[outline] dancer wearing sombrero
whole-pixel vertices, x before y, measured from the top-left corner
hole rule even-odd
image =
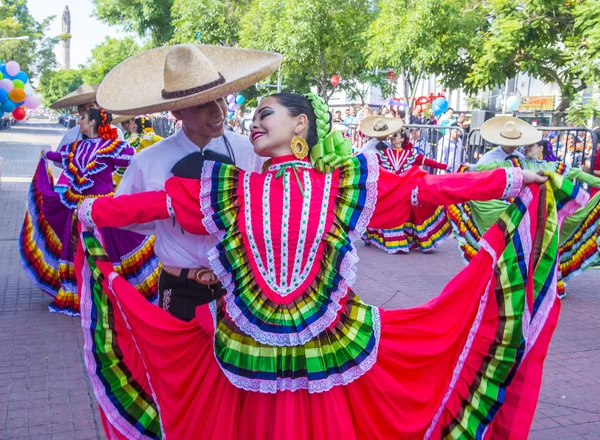
[[[366,245],[373,245],[391,254],[399,252],[408,252],[412,247],[425,252],[435,249],[451,232],[451,227],[446,215],[445,208],[441,206],[412,206],[410,216],[405,223],[386,230],[368,227],[362,238]],[[415,167],[426,166],[438,169],[447,170],[446,165],[427,158],[415,151],[402,128],[402,120],[372,116],[362,119],[359,129],[366,135],[378,139],[391,136],[391,147],[381,140],[375,144],[368,144],[361,152],[375,151],[380,165],[384,170],[399,175],[404,173]]]
[[[206,160],[193,172],[170,178],[162,190],[85,202],[78,214],[84,226],[121,225],[174,217],[187,232],[210,234],[218,241],[209,254],[210,264],[228,294],[196,309],[195,319],[186,323],[149,304],[106,264],[103,250],[90,232],[83,232],[82,278],[87,314],[83,320],[86,358],[95,393],[112,429],[128,438],[223,439],[350,439],[527,438],[540,388],[543,362],[561,305],[556,296],[557,226],[562,215],[576,209],[588,196],[556,175],[546,185],[524,185],[546,179],[515,167],[478,173],[431,176],[416,168],[400,176],[380,170],[376,155],[369,152],[352,157],[350,143],[338,132],[331,133],[327,105],[319,98],[280,93],[260,102],[250,132],[255,152],[272,160],[265,174],[245,172],[232,165]],[[385,229],[403,222],[412,205],[431,205],[516,197],[503,218],[484,237],[483,251],[431,302],[417,308],[386,311],[364,303],[352,290],[358,258],[352,240],[361,235],[368,224]],[[549,185],[557,185],[557,199],[546,196]]]
[[[500,116],[487,121],[481,128],[481,135],[489,143],[502,145],[491,151],[499,154],[510,153],[519,146],[525,146],[526,159],[510,154],[506,160],[489,161],[488,154],[476,165],[463,166],[459,171],[483,171],[499,168],[518,167],[536,172],[549,172],[559,174],[574,182],[584,182],[591,188],[600,188],[600,179],[582,171],[559,162],[550,162],[538,160],[544,148],[541,143],[542,133],[522,120],[508,116]],[[562,297],[565,292],[564,282],[588,267],[598,262],[600,258],[600,194],[595,194],[587,204],[565,219],[560,234],[560,266],[558,290]],[[474,201],[448,207],[448,213],[459,241],[459,246],[466,261],[470,261],[480,248],[479,241],[484,234],[500,217],[508,205],[506,201],[497,200],[484,202]]]
[[[117,167],[126,167],[135,151],[127,144],[117,139],[116,129],[110,125],[111,116],[102,109],[90,108],[83,113],[79,127],[81,133],[86,135],[86,139],[63,145],[56,151],[43,152],[29,191],[27,210],[20,236],[21,261],[24,268],[37,286],[54,298],[48,310],[69,315],[77,315],[79,311],[79,300],[73,263],[74,259],[73,229],[72,225],[74,212],[83,199],[113,195],[112,174]],[[100,233],[115,270],[131,282],[146,298],[153,300],[156,295],[158,276],[158,262],[153,251],[153,238],[117,229],[103,229]],[[48,160],[64,168],[63,177],[55,184],[48,166]]]

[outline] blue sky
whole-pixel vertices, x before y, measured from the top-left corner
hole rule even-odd
[[[61,34],[61,21],[62,13],[66,5],[68,5],[71,13],[71,68],[77,68],[80,64],[84,64],[86,60],[91,54],[92,49],[104,40],[107,35],[115,37],[121,37],[125,34],[116,27],[111,27],[102,23],[96,18],[92,16],[93,10],[93,6],[90,0],[27,0],[28,7],[31,14],[39,21],[48,16],[55,15],[55,19],[51,25],[49,35],[57,35]]]

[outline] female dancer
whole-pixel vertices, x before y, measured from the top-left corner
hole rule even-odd
[[[112,173],[116,167],[126,167],[135,151],[127,144],[117,139],[117,130],[110,126],[111,116],[102,109],[90,109],[82,116],[80,124],[81,132],[87,135],[88,139],[61,146],[57,151],[43,152],[29,191],[28,206],[20,236],[20,244],[22,264],[36,285],[54,298],[49,307],[49,311],[73,315],[79,314],[79,301],[73,264],[72,221],[75,209],[82,200],[113,195]],[[116,270],[127,278],[148,298],[154,298],[158,275],[158,263],[153,251],[153,238],[115,229],[102,230],[103,241]],[[64,178],[55,185],[46,160],[51,160],[64,169]]]
[[[565,296],[565,281],[579,273],[586,268],[600,262],[600,193],[594,195],[587,204],[565,219],[560,235],[560,267],[558,289],[560,297]],[[483,202],[473,201],[448,207],[448,215],[458,238],[460,248],[466,261],[470,261],[479,250],[479,241],[488,228],[498,220],[508,205],[505,201],[496,200]],[[577,168],[573,168],[560,162],[551,162],[538,160],[544,149],[543,141],[525,147],[527,160],[509,156],[507,160],[475,165],[464,164],[459,171],[483,171],[499,168],[516,167],[537,172],[543,171],[562,175],[571,181],[585,183],[590,188],[600,188],[600,179]]]
[[[557,278],[551,264],[537,265],[538,258],[556,262],[557,206],[569,213],[588,197],[583,191],[573,200],[573,186],[556,175],[549,180],[563,186],[559,205],[544,196],[546,185],[523,186],[546,178],[515,167],[478,173],[431,176],[415,167],[400,176],[381,170],[372,151],[351,158],[349,142],[338,132],[329,134],[330,120],[327,106],[320,97],[278,93],[260,102],[250,133],[256,153],[272,158],[264,174],[248,173],[232,166],[206,160],[195,178],[171,177],[164,190],[84,201],[78,215],[85,227],[118,226],[174,216],[187,232],[213,234],[220,240],[210,255],[211,266],[228,294],[196,309],[196,319],[185,323],[148,302],[107,264],[105,254],[92,233],[82,232],[84,251],[77,253],[82,285],[82,321],[89,374],[108,427],[116,437],[135,438],[215,439],[452,438],[526,438],[531,423],[540,386],[543,361],[560,307],[553,284],[540,281]],[[417,308],[387,311],[364,303],[352,290],[358,258],[351,239],[361,235],[368,223],[384,229],[405,222],[412,205],[433,205],[519,196],[506,212],[507,222],[499,222],[486,233],[484,250],[432,301]]]
[[[404,223],[394,228],[385,230],[368,227],[362,238],[366,245],[372,244],[392,254],[402,251],[406,253],[413,247],[425,252],[433,250],[450,234],[451,228],[444,207],[440,206],[412,206],[409,219]],[[436,169],[447,170],[446,165],[425,157],[415,151],[412,144],[409,140],[405,130],[401,130],[391,136],[392,148],[386,148],[382,142],[382,148],[377,148],[377,156],[380,166],[387,171],[400,175],[415,167],[423,165]]]

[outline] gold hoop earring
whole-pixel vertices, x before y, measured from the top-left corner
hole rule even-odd
[[[293,154],[297,159],[302,160],[308,155],[309,151],[309,147],[305,139],[299,136],[294,136],[292,139],[290,148],[291,148]]]

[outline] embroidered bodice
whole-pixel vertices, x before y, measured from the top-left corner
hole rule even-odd
[[[56,185],[56,189],[61,195],[62,202],[70,208],[76,207],[78,202],[87,197],[97,197],[113,194],[112,172],[118,167],[127,167],[135,151],[127,143],[119,140],[104,140],[100,138],[93,138],[74,142],[63,146],[56,152],[47,152],[46,157],[56,162],[61,162],[68,184],[60,183]]]
[[[386,170],[398,174],[405,172],[410,167],[415,165],[418,155],[414,148],[410,147],[411,148],[403,148],[399,149],[395,148],[387,148],[379,150],[377,152],[380,165]]]
[[[445,204],[467,199],[466,190],[481,173],[441,176],[430,176],[416,167],[399,176],[381,170],[375,153],[365,153],[350,159],[331,174],[318,173],[308,162],[278,157],[264,174],[249,173],[230,165],[205,161],[199,179],[173,177],[168,180],[164,191],[85,201],[80,210],[80,218],[85,225],[119,226],[175,216],[185,231],[217,235],[221,240],[209,254],[211,267],[226,289],[226,296],[210,304],[214,319],[215,356],[224,373],[232,383],[244,389],[265,392],[301,389],[318,392],[352,381],[369,369],[376,360],[380,329],[378,308],[364,304],[352,291],[358,257],[352,241],[363,234],[367,226],[388,229],[408,219],[411,204]],[[485,183],[468,194],[468,198],[496,198],[517,195],[522,183],[520,170],[503,170],[490,171]]]

